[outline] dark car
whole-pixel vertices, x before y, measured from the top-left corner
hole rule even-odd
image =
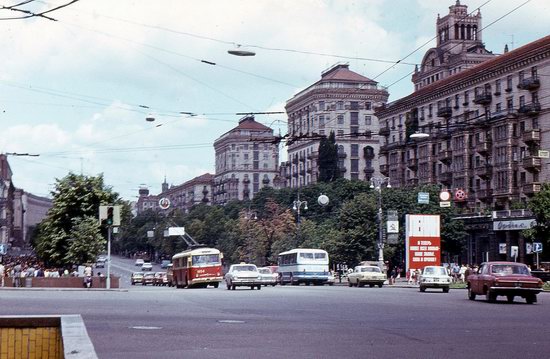
[[[162,260],[160,265],[162,269],[167,269],[169,264],[172,262],[169,260]]]
[[[513,302],[516,296],[523,297],[528,304],[536,303],[537,299],[537,294],[541,292],[543,284],[542,280],[531,275],[529,268],[525,264],[513,262],[487,262],[482,264],[477,272],[468,276],[467,280],[468,296],[470,300],[475,300],[477,295],[484,295],[488,302],[495,302],[498,296],[506,296],[508,302]]]

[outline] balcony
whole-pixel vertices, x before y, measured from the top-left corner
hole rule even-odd
[[[534,90],[539,88],[540,86],[540,81],[537,75],[532,77],[522,79],[517,86],[519,89],[530,90]]]
[[[437,156],[438,160],[442,162],[447,162],[445,163],[451,162],[452,158],[452,151],[447,149],[446,150],[442,150]]]
[[[478,94],[477,94],[474,99],[474,103],[482,105],[486,105],[492,102],[492,95],[491,93],[483,92]]]
[[[407,181],[407,185],[410,186],[417,186],[419,182],[418,178],[414,177],[412,178],[408,178]]]
[[[371,176],[375,171],[373,167],[366,167],[364,170],[365,174],[369,176]],[[382,165],[381,167],[381,173],[382,171]]]
[[[522,136],[523,140],[525,143],[536,142],[540,142],[540,129],[532,129],[530,130],[526,130],[524,131]]]
[[[446,128],[448,129],[443,129],[439,131],[438,130],[437,137],[444,140],[450,139],[452,135],[453,130]]]
[[[487,164],[483,164],[485,165],[476,166],[474,171],[475,175],[481,177],[479,178],[487,179],[492,177],[492,166]]]
[[[501,110],[492,112],[491,111],[490,118],[492,120],[496,120],[508,117],[509,118],[517,118],[517,111],[513,108],[509,108]]]
[[[347,154],[344,152],[338,152],[338,156],[341,160],[342,159],[347,157]]]
[[[537,182],[532,182],[534,183],[527,183],[522,186],[523,192],[524,194],[528,195],[532,195],[537,193],[541,191],[541,183]]]
[[[416,169],[418,166],[418,159],[415,158],[411,158],[407,160],[407,167],[412,169]]]
[[[541,106],[538,102],[536,103],[532,103],[521,106],[518,110],[519,113],[525,114],[528,116],[535,116],[539,114],[541,110]]]
[[[450,171],[445,171],[447,172],[443,172],[438,175],[438,180],[443,184],[445,184],[450,185],[452,182],[452,172]]]
[[[491,152],[492,150],[492,142],[487,140],[483,141],[476,144],[476,151],[481,154],[486,154]]]
[[[486,116],[481,116],[473,121],[473,123],[474,125],[479,127],[486,128],[490,126],[490,122],[489,122],[491,118],[490,115],[484,115]]]
[[[523,160],[523,166],[526,170],[531,171],[539,171],[541,167],[541,162],[542,164],[541,158],[537,157],[525,157]]]
[[[448,106],[444,106],[446,107],[442,107],[437,110],[437,116],[440,117],[448,118],[452,116],[452,107]]]
[[[389,127],[383,127],[379,129],[379,135],[384,136],[389,136],[391,131]]]
[[[384,165],[380,165],[380,172],[385,175],[387,176],[389,173],[389,165],[385,164]]]
[[[311,160],[313,159],[317,159],[318,153],[316,150],[315,152],[311,152],[311,153],[307,155],[307,159]]]
[[[492,198],[493,193],[492,189],[480,189],[476,191],[476,198],[482,201],[490,201]]]
[[[388,145],[381,145],[379,150],[379,154],[387,154],[389,150]]]

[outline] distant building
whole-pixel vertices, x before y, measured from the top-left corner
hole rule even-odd
[[[237,126],[221,136],[214,142],[215,156],[215,172],[213,188],[213,204],[224,204],[231,200],[251,200],[262,187],[269,186],[273,187],[277,183],[279,154],[278,147],[278,139],[273,133],[273,129],[255,121],[254,116],[246,116],[240,119]]]
[[[22,249],[30,246],[30,237],[32,229],[46,217],[48,211],[52,206],[52,199],[41,197],[25,192],[24,190],[15,188],[12,181],[12,172],[6,155],[0,153],[0,244],[5,244],[9,248],[16,247]]]
[[[300,187],[317,182],[319,172],[318,161],[318,151],[320,136],[328,136],[332,130],[335,134],[339,155],[339,167],[343,177],[348,179],[367,180],[379,174],[378,154],[379,142],[377,136],[379,128],[378,122],[373,109],[387,102],[389,92],[379,87],[375,81],[349,70],[349,64],[337,64],[322,73],[320,80],[297,94],[287,101],[286,110],[288,117],[288,162],[281,165],[282,174],[288,187]]]
[[[467,15],[466,7],[458,2],[450,8],[450,15],[438,20],[438,47],[427,51],[421,71],[412,77],[417,90],[410,95],[390,103],[377,111],[382,139],[380,150],[381,173],[389,177],[392,187],[416,186],[420,184],[435,184],[454,193],[453,206],[458,206],[471,213],[465,221],[470,234],[468,241],[468,262],[474,263],[489,259],[511,260],[510,248],[519,247],[518,260],[529,261],[524,240],[519,229],[532,224],[532,214],[526,210],[513,211],[514,208],[524,207],[531,196],[540,191],[542,183],[550,181],[550,168],[547,160],[550,147],[550,115],[546,101],[540,101],[550,96],[550,35],[499,56],[490,55],[481,45],[481,17]],[[459,62],[471,58],[471,65],[450,65],[453,61]],[[415,132],[430,136],[420,139],[410,138]],[[442,74],[431,79],[435,70]]]
[[[157,195],[150,195],[149,190],[145,187],[139,188],[139,197],[136,206],[136,213],[138,214],[148,210],[162,210],[159,203],[163,199],[169,199],[169,207],[165,210],[170,211],[175,209],[179,209],[186,213],[190,210],[192,206],[199,204],[211,204],[212,200],[212,191],[213,175],[207,173],[196,177],[182,184],[171,186],[165,180],[162,184],[162,191]]]

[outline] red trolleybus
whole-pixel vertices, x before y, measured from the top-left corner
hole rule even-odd
[[[197,248],[184,251],[177,254],[172,257],[172,285],[178,288],[191,287],[201,287],[205,288],[209,285],[213,285],[216,289],[223,279],[222,268],[222,261],[223,255],[219,250],[211,248]]]

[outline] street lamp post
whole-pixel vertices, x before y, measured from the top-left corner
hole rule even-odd
[[[300,217],[302,205],[305,207],[302,209],[306,210],[308,209],[307,202],[308,201],[301,201],[300,199],[300,195],[298,192],[298,195],[297,200],[293,201],[293,207],[292,209],[297,212],[297,221],[298,229],[300,229],[300,224],[301,220]]]
[[[390,181],[389,177],[372,177],[370,180],[370,188],[374,189],[377,193],[377,207],[378,209],[377,214],[378,236],[377,249],[378,247],[378,265],[381,271],[384,271],[384,255],[383,251],[384,247],[383,236],[383,226],[382,199],[381,190],[383,185],[386,185],[387,188],[391,188]]]

